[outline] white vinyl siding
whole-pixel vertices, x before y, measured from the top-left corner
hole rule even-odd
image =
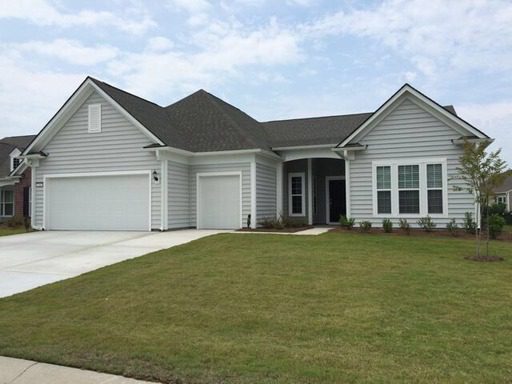
[[[271,166],[258,163],[256,163],[256,193],[257,199],[256,203],[257,211],[257,223],[266,218],[274,218],[276,215],[276,168]]]
[[[189,179],[190,201],[189,209],[190,217],[190,226],[197,227],[197,173],[211,173],[241,172],[242,196],[242,200],[241,204],[242,208],[241,213],[241,221],[245,227],[248,215],[251,214],[251,199],[250,162],[242,162],[238,163],[229,163],[191,164],[189,170]]]
[[[465,212],[474,212],[474,198],[466,191],[458,191],[454,189],[455,184],[461,186],[461,182],[454,179],[462,150],[461,146],[453,144],[451,140],[460,138],[460,133],[449,127],[425,110],[409,99],[405,99],[361,140],[360,144],[367,145],[367,150],[356,153],[355,159],[350,161],[350,182],[347,186],[351,199],[351,216],[355,218],[357,222],[368,220],[375,226],[382,226],[382,217],[373,213],[373,195],[372,164],[392,160],[423,158],[437,158],[441,157],[446,159],[447,186],[443,186],[447,192],[447,199],[444,203],[448,211],[443,217],[437,217],[434,222],[443,228],[452,217],[461,225]],[[401,215],[400,217],[408,218],[411,225],[416,225],[417,215]],[[390,217],[397,225],[398,216]]]
[[[190,208],[189,167],[188,165],[172,161],[168,161],[168,226],[170,229],[190,227]]]
[[[43,225],[43,183],[45,175],[108,172],[139,171],[161,170],[161,163],[156,158],[154,152],[144,151],[143,147],[153,143],[144,133],[130,122],[99,94],[93,93],[56,134],[48,144],[42,149],[49,157],[40,161],[40,166],[35,168],[34,205],[34,224],[37,228]],[[152,183],[151,190],[151,225],[153,229],[160,229],[161,209],[161,188],[159,184]],[[101,133],[91,135],[88,131],[88,106],[92,104],[101,104]]]

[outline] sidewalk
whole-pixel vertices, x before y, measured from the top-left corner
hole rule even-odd
[[[0,384],[83,384],[147,384],[151,382],[137,380],[109,374],[100,373],[92,371],[84,370],[37,362],[0,356]]]

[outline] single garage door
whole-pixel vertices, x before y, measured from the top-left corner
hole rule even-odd
[[[197,211],[198,228],[205,229],[236,229],[240,228],[240,192],[241,188],[240,183],[240,175],[203,176],[198,176],[198,204]]]
[[[149,174],[136,175],[71,177],[46,179],[46,213],[45,224],[47,229],[58,230],[136,230],[149,231],[149,207],[150,203],[149,190]]]

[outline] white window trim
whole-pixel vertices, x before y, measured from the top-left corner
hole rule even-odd
[[[373,216],[381,218],[420,218],[428,215],[433,218],[444,218],[448,217],[448,189],[447,162],[446,158],[411,158],[407,159],[392,159],[372,162],[372,186]],[[420,214],[399,214],[398,165],[418,165],[420,177],[419,184]],[[443,212],[438,214],[429,214],[428,210],[427,173],[427,164],[442,164],[442,170]],[[391,203],[392,207],[391,214],[379,214],[377,206],[377,174],[376,170],[378,166],[391,166]],[[399,189],[403,191],[408,189]]]
[[[306,215],[305,202],[305,172],[294,172],[288,174],[288,216],[293,217],[303,217]],[[292,177],[301,177],[301,195],[300,195],[302,199],[301,203],[301,213],[292,213]]]
[[[12,193],[12,202],[7,203],[3,200],[5,191],[7,191],[8,190],[4,188],[0,188],[0,217],[5,218],[9,218],[14,216],[16,207],[15,206],[15,194],[13,189],[9,189]],[[12,204],[13,209],[12,210],[13,214],[11,215],[4,215],[5,205],[7,204]]]
[[[102,130],[102,118],[101,103],[98,103],[94,104],[89,104],[88,107],[88,133],[100,133]],[[92,128],[91,124],[92,122],[93,112],[96,107],[98,110],[98,127],[96,128]]]
[[[14,160],[20,156],[21,155],[21,151],[19,149],[15,148],[10,154],[10,172],[13,172],[15,169],[14,164]],[[18,166],[20,166],[23,162],[22,158],[21,160]]]
[[[391,210],[393,206],[393,193],[392,182],[393,178],[392,173],[392,169],[393,167],[389,165],[376,165],[374,170],[375,174],[375,211],[378,212],[378,192],[390,192],[390,196]],[[389,167],[390,169],[390,188],[378,188],[377,177],[377,168],[380,167]],[[390,213],[377,213],[380,215],[390,215]]]

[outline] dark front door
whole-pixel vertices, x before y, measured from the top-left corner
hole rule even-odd
[[[328,181],[328,223],[335,223],[339,222],[340,215],[346,215],[346,197],[345,180],[341,179],[333,179]]]

